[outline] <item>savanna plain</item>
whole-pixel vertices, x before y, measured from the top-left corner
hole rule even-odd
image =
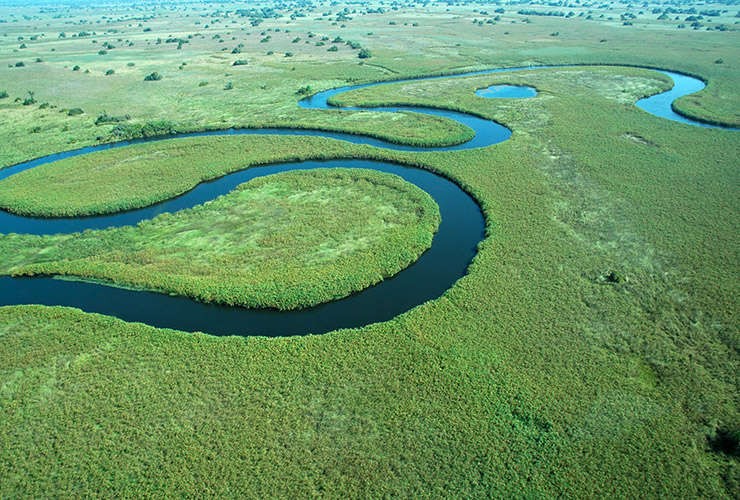
[[[1,286],[0,333],[0,497],[142,496],[349,497],[685,497],[736,498],[740,495],[738,384],[740,81],[740,10],[735,2],[632,2],[575,0],[520,2],[433,1],[137,2],[10,2],[0,4],[0,171],[51,154],[130,140],[126,145],[53,161],[0,180],[0,209],[14,215],[54,218],[112,214],[154,205],[234,172],[279,162],[364,159],[429,169],[461,186],[479,205],[486,225],[468,271],[442,295],[386,321],[318,334],[271,336],[177,331],[69,308],[14,302],[12,279]],[[362,292],[405,271],[431,247],[442,221],[437,204],[427,192],[392,174],[352,167],[286,172],[250,180],[214,200],[130,226],[40,236],[17,231],[0,233],[0,275],[26,280],[40,275],[184,297],[203,302],[286,312],[314,307]],[[356,107],[411,106],[455,110],[504,124],[512,137],[493,146],[455,151],[434,150],[469,141],[474,131],[454,120],[407,111],[316,109],[298,106],[302,99],[334,87],[518,66],[522,71],[393,83],[336,94],[331,104]],[[717,129],[665,120],[635,107],[636,100],[670,89],[672,81],[656,67],[703,79],[707,88],[674,101],[674,111]],[[365,136],[419,149],[409,151],[312,135],[175,135],[242,128],[302,129]],[[502,84],[533,87],[535,98],[483,98],[475,90]]]

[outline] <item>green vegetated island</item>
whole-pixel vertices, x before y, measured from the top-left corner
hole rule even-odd
[[[738,387],[738,131],[688,126],[652,116],[633,105],[638,99],[670,88],[669,78],[645,67],[665,68],[701,77],[708,87],[673,104],[678,112],[703,121],[740,127],[738,7],[731,2],[633,3],[623,2],[310,2],[205,3],[181,1],[152,5],[22,2],[0,6],[0,165],[5,167],[52,153],[129,139],[233,128],[295,127],[367,135],[410,146],[446,146],[470,140],[472,131],[453,121],[411,113],[299,109],[297,101],[322,90],[357,83],[512,66],[575,64],[580,66],[392,84],[337,95],[333,102],[354,106],[415,105],[459,110],[504,124],[514,132],[508,142],[460,152],[404,152],[318,137],[254,136],[198,137],[137,144],[53,162],[0,181],[0,206],[11,213],[56,217],[113,213],[146,206],[186,193],[202,182],[261,164],[312,159],[376,159],[432,170],[456,182],[475,198],[484,213],[487,231],[468,273],[443,295],[389,321],[302,338],[220,337],[165,330],[69,308],[28,305],[0,307],[0,496],[101,495],[320,496],[736,497],[740,493]],[[431,245],[441,217],[431,196],[396,176],[355,168],[284,172],[252,180],[214,201],[132,226],[64,235],[0,235],[0,272],[4,275],[60,275],[232,305],[294,309],[332,301],[371,286],[411,265]],[[473,91],[496,83],[536,87],[535,99],[483,99]]]

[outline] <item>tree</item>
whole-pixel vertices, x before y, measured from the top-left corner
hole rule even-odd
[[[294,93],[297,95],[308,95],[312,93],[312,88],[309,84],[305,86],[301,87]]]
[[[23,105],[26,106],[34,104],[37,102],[35,98],[35,92],[34,92],[30,90],[28,92],[27,90],[27,95],[22,102]]]
[[[371,58],[372,56],[371,52],[367,49],[365,48],[363,48],[359,51],[358,56],[360,59],[364,59]]]

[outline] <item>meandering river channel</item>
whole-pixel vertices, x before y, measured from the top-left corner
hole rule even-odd
[[[192,207],[229,192],[242,183],[257,177],[293,170],[342,167],[367,168],[396,174],[428,192],[439,205],[442,221],[431,247],[414,263],[391,278],[346,298],[314,307],[296,311],[260,310],[201,303],[187,298],[153,292],[132,290],[92,283],[50,278],[24,278],[0,277],[0,305],[36,304],[70,306],[127,320],[186,331],[201,331],[216,335],[250,335],[283,336],[325,332],[342,328],[351,328],[388,320],[425,302],[439,297],[465,274],[476,253],[477,246],[484,237],[484,219],[478,204],[453,182],[429,171],[385,162],[358,160],[335,160],[282,163],[246,169],[200,185],[181,196],[146,208],[104,216],[61,219],[23,217],[0,211],[0,233],[48,234],[66,233],[136,224],[165,212],[172,212]],[[0,170],[0,180],[25,170],[66,158],[143,142],[210,135],[308,135],[335,139],[389,149],[420,152],[433,151],[456,151],[490,146],[509,139],[512,131],[496,122],[459,112],[411,106],[375,108],[342,107],[343,110],[396,112],[407,111],[447,118],[466,125],[475,132],[474,138],[462,144],[439,148],[424,148],[394,144],[378,139],[345,133],[298,129],[234,129],[194,133],[100,145],[50,155]],[[722,128],[685,118],[672,110],[671,105],[675,99],[704,89],[704,83],[694,77],[672,72],[660,71],[673,79],[674,87],[669,91],[638,101],[640,108],[656,116],[697,126]],[[320,110],[338,109],[327,102],[332,96],[352,90],[403,82],[466,77],[508,72],[552,68],[547,66],[496,69],[449,75],[380,82],[342,87],[321,92],[298,102],[301,107]],[[522,94],[506,97],[528,97]]]

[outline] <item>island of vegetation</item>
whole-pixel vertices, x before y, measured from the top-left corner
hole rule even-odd
[[[9,270],[15,274],[69,275],[104,280],[117,284],[183,295],[203,301],[239,306],[282,309],[304,308],[343,297],[377,283],[409,265],[430,246],[439,222],[439,209],[427,193],[395,176],[366,170],[327,169],[289,172],[254,179],[231,193],[198,207],[137,225],[70,236],[6,238],[0,245],[5,253],[25,263]]]

